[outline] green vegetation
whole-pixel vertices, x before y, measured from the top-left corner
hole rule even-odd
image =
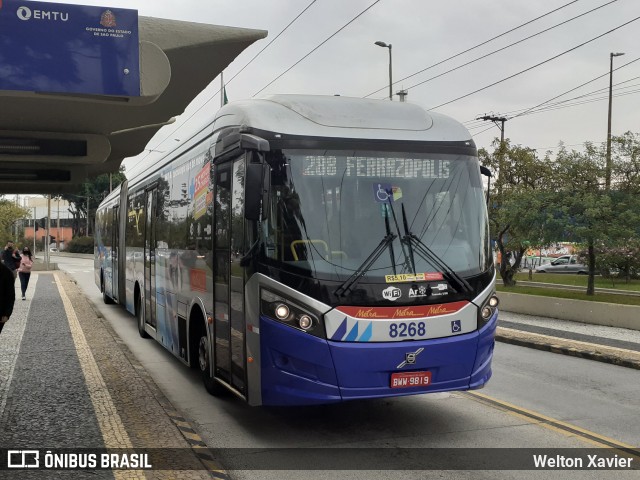
[[[77,237],[72,240],[68,242],[66,251],[70,253],[87,253],[91,254],[94,253],[94,237]]]
[[[491,233],[500,254],[499,272],[505,286],[513,286],[524,255],[531,248],[545,247],[562,240],[576,243],[583,250],[577,252],[581,261],[590,267],[585,293],[593,296],[596,283],[596,273],[603,271],[618,271],[624,279],[637,278],[640,268],[640,135],[628,132],[612,139],[610,161],[607,161],[606,146],[586,142],[582,151],[570,150],[562,145],[556,153],[548,152],[542,158],[536,150],[496,139],[493,144],[493,151],[482,149],[478,151],[481,162],[493,172],[495,179],[491,183],[491,199],[489,210]]]
[[[515,275],[516,281],[527,281],[586,287],[589,278],[585,275],[560,274],[542,273],[533,273],[531,281],[527,272],[522,272]],[[630,280],[626,284],[624,279],[614,278],[608,278],[597,276],[595,279],[595,288],[603,288],[636,291],[640,291],[640,280]]]
[[[580,291],[555,289],[538,287],[527,287],[517,285],[513,287],[506,287],[502,285],[497,285],[497,292],[503,292],[550,297],[590,301],[640,306],[640,296],[631,296],[616,294],[595,293],[595,295],[589,295]]]

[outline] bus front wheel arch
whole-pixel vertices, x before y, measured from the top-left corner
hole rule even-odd
[[[190,363],[193,368],[197,368],[200,372],[205,388],[210,395],[219,396],[227,390],[221,384],[212,377],[211,372],[212,351],[211,344],[203,313],[198,307],[194,307],[191,313],[189,321],[190,325]]]

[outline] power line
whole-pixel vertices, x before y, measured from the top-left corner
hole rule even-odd
[[[305,8],[275,37],[261,50],[230,79],[225,83],[228,84],[235,78],[248,66],[274,42],[296,21],[318,0],[312,0]]]
[[[528,109],[511,118],[515,118],[521,116],[525,114],[529,111],[537,108],[564,95],[580,88],[599,79],[609,75],[611,72],[607,72],[588,81],[578,86],[564,92],[548,100]],[[616,71],[640,60],[640,57],[639,57],[631,61],[614,69],[613,71]],[[640,17],[636,17],[636,18],[627,23],[627,24],[637,20]],[[615,29],[620,28],[619,26]],[[623,24],[622,26],[627,25]]]
[[[562,52],[541,62],[502,79],[488,85],[451,100],[430,108],[429,111],[450,104],[496,85],[520,75],[560,57],[583,46],[592,42],[615,31],[640,19],[640,16],[639,16],[612,29],[604,33],[590,39],[576,46]]]
[[[395,84],[403,81],[430,69],[478,48],[514,31],[515,31],[540,19],[558,11],[580,0],[575,0],[568,3],[524,23],[504,32],[485,41],[465,50],[429,66],[408,76],[393,82]],[[367,98],[387,88],[387,85],[363,97]]]
[[[517,41],[493,51],[475,59],[473,59],[463,64],[448,70],[435,76],[429,78],[406,88],[408,90],[416,87],[455,71],[507,49],[521,43],[568,23],[576,19],[586,15],[617,1],[619,0],[612,0],[607,3],[588,11],[557,24]]]
[[[260,93],[283,76],[300,63],[331,39],[369,10],[374,6],[382,0],[376,0],[370,5],[335,32],[315,47],[305,55],[262,88],[253,95],[252,98]]]
[[[232,77],[226,82],[227,86],[234,79],[248,66],[271,45],[318,0],[312,0],[299,14],[282,29],[279,33]],[[169,135],[154,147],[158,147],[165,141],[170,137],[171,137],[212,100],[223,90],[220,88],[212,95],[199,107],[191,114]],[[153,152],[158,150],[154,149],[148,152],[140,161],[140,163]],[[189,139],[193,138],[205,129],[201,129],[196,134],[192,135]]]
[[[535,107],[527,108],[523,108],[506,112],[504,115],[510,118],[507,119],[516,118],[510,115],[534,109],[531,113],[536,113],[539,111],[546,111],[546,108],[536,110],[536,108],[545,104],[552,100],[594,81],[602,77],[601,75],[592,80],[559,95]],[[549,107],[555,106],[559,106],[571,101],[590,96],[595,95],[603,91],[608,90],[608,87],[604,87],[569,99],[563,100],[559,102],[548,104]],[[485,124],[483,119],[473,118],[462,123],[469,129],[483,128]],[[632,81],[640,78],[640,75],[612,85],[615,87]],[[640,84],[633,84],[613,90],[618,91],[629,88],[640,86]],[[600,99],[590,99],[592,100],[573,104],[570,106],[602,100]],[[627,93],[618,93],[615,97],[624,95]],[[627,65],[616,68],[622,68]]]
[[[506,121],[518,117],[514,116],[509,116],[510,113],[520,112],[526,110],[526,113],[517,116],[522,116],[549,111],[562,109],[608,99],[608,96],[588,99],[578,102],[573,101],[590,96],[596,95],[609,88],[604,86],[604,88],[575,97],[558,102],[549,104],[541,108],[531,109],[522,109],[505,113]],[[625,92],[621,92],[620,90],[640,86],[640,82],[618,89],[614,97],[619,97],[637,93],[640,92],[640,90],[638,89]],[[473,121],[475,125],[471,123],[471,121],[467,122],[466,128],[470,130],[484,127],[484,116],[481,119]],[[630,79],[622,84],[634,79]]]

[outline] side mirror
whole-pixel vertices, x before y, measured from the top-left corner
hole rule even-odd
[[[487,177],[488,177],[487,189],[486,196],[486,201],[487,207],[489,207],[489,203],[490,195],[489,197],[490,188],[490,184],[492,176],[491,172],[487,167],[480,165],[480,170],[481,174]]]
[[[245,179],[245,210],[244,215],[247,220],[258,221],[260,216],[260,210],[263,194],[263,163],[247,163],[247,167]]]

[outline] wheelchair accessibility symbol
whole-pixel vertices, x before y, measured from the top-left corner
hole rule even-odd
[[[381,203],[385,203],[389,201],[393,201],[393,190],[391,184],[381,183],[375,183],[373,186],[374,198],[376,202]]]
[[[451,329],[452,333],[457,333],[461,331],[461,321],[459,320],[453,320],[455,321],[451,321]]]

